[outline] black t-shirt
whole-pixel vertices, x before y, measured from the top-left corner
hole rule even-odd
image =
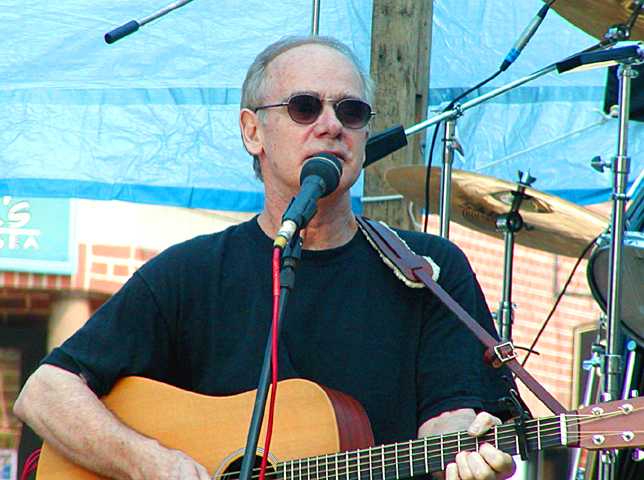
[[[508,392],[500,376],[508,370],[496,371],[482,364],[483,345],[425,289],[411,289],[401,282],[359,231],[350,242],[339,248],[321,251],[303,251],[281,330],[279,367],[281,378],[302,377],[355,397],[362,405],[370,418],[376,443],[387,443],[415,438],[421,423],[445,411],[469,407],[494,412],[499,410],[497,400]],[[70,339],[43,360],[84,376],[97,396],[107,394],[118,378],[136,374],[200,393],[221,396],[256,389],[271,321],[272,303],[272,240],[263,233],[255,219],[215,234],[202,236],[172,247],[150,260]],[[429,255],[440,267],[439,284],[492,334],[495,330],[483,295],[465,256],[455,245],[439,237],[408,231],[397,232],[418,254]]]

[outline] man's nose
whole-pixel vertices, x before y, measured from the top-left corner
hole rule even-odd
[[[315,128],[318,134],[328,134],[335,137],[341,132],[343,126],[337,117],[333,104],[329,102],[324,102],[322,110],[316,122]]]

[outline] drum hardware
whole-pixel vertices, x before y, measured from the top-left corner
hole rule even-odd
[[[606,333],[606,351],[602,360],[603,387],[601,397],[602,401],[610,401],[618,398],[619,392],[619,378],[621,366],[621,358],[619,354],[618,333],[620,326],[622,277],[621,272],[625,222],[626,188],[631,159],[627,155],[628,135],[628,123],[630,108],[630,95],[631,79],[636,75],[628,60],[622,60],[618,69],[619,87],[619,121],[617,155],[608,163],[596,158],[591,163],[594,168],[603,172],[605,167],[610,167],[613,174],[613,185],[610,236],[610,255],[608,265],[608,279],[609,277],[607,308],[608,317]],[[599,476],[600,480],[614,480],[616,473],[615,451],[601,451]]]
[[[513,307],[511,299],[513,263],[515,236],[523,227],[524,223],[519,210],[523,201],[526,196],[525,191],[536,179],[527,172],[518,171],[519,181],[517,190],[511,192],[513,196],[511,207],[509,212],[502,215],[496,220],[496,229],[503,233],[504,241],[504,262],[503,277],[502,296],[496,318],[499,335],[502,340],[507,341],[512,341]]]
[[[620,313],[621,329],[634,337],[644,344],[644,288],[641,287],[644,283],[644,233],[625,231],[623,237],[621,276],[622,281]],[[592,295],[603,311],[607,312],[607,305],[609,281],[608,270],[610,239],[610,235],[606,234],[600,237],[589,259],[587,270],[587,279]]]
[[[605,347],[602,343],[603,332],[605,331],[605,325],[606,319],[603,314],[600,319],[600,325],[597,331],[595,341],[591,348],[591,358],[582,362],[583,369],[588,372],[585,385],[583,401],[581,406],[587,406],[598,401],[598,398],[594,398],[593,392],[596,391],[595,397],[599,396],[600,388],[595,388],[596,382],[599,381],[602,358],[605,353]],[[568,480],[582,480],[587,473],[591,479],[594,475],[594,467],[596,459],[595,452],[589,452],[586,462],[586,468],[580,470],[581,456],[582,449],[578,448],[573,450],[572,454],[570,474]]]
[[[602,314],[600,318],[596,339],[591,348],[591,358],[582,362],[583,369],[589,372],[586,381],[583,402],[579,407],[587,406],[591,403],[597,403],[599,398],[593,398],[593,392],[596,392],[595,397],[602,397],[601,380],[603,375],[607,338],[607,317]],[[623,386],[620,398],[624,400],[639,396],[639,391],[632,389],[635,365],[637,358],[637,344],[634,339],[625,338],[623,351],[626,357],[623,379]],[[584,468],[580,468],[581,449],[575,449],[572,456],[570,475],[568,480],[590,480],[596,478],[597,473],[596,468],[598,451],[588,452]],[[600,455],[599,460],[605,465],[611,465],[616,462],[616,457],[611,451],[609,456]],[[633,461],[642,461],[644,455],[639,448],[630,453]],[[624,337],[620,336],[620,344]]]

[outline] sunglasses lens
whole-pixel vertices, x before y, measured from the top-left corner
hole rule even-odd
[[[367,103],[354,99],[346,99],[339,102],[336,107],[336,114],[341,123],[347,128],[356,129],[364,127],[369,121],[371,117],[371,108]]]
[[[296,95],[289,100],[288,107],[288,112],[293,121],[302,124],[310,124],[315,122],[321,112],[322,106],[321,100],[311,95],[303,94],[305,95]]]

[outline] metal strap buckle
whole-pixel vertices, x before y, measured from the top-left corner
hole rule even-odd
[[[509,361],[518,357],[518,353],[516,352],[515,348],[512,343],[509,341],[498,345],[494,347],[494,350],[497,360],[501,362],[501,363],[505,363]],[[502,350],[507,347],[509,347],[509,350],[504,350],[508,353],[505,357]]]

